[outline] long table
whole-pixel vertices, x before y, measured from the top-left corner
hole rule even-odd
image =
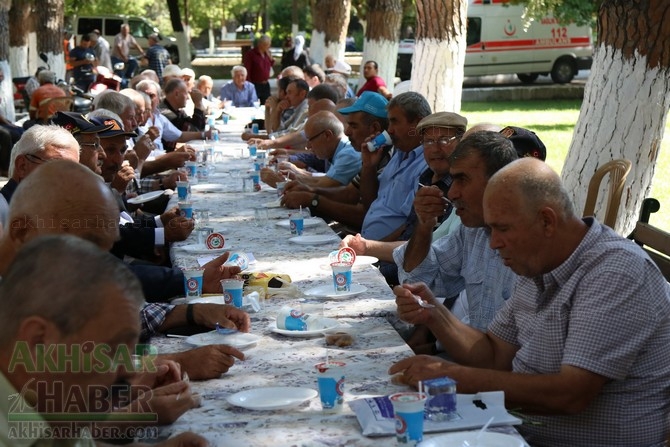
[[[352,281],[365,287],[367,291],[352,298],[318,299],[301,296],[280,296],[269,298],[260,312],[251,313],[252,333],[263,336],[257,345],[245,352],[247,359],[238,363],[219,379],[193,383],[193,389],[204,397],[202,407],[188,412],[172,425],[161,429],[164,437],[190,429],[204,436],[214,445],[239,446],[366,446],[395,444],[392,438],[368,438],[363,436],[355,416],[347,406],[339,414],[323,414],[318,397],[296,408],[272,411],[253,411],[231,405],[225,399],[236,392],[260,387],[293,386],[317,389],[315,364],[328,359],[346,361],[345,402],[356,398],[391,394],[408,388],[391,384],[387,371],[391,364],[413,354],[399,334],[407,327],[396,318],[394,298],[383,277],[374,266],[354,268]],[[316,246],[297,245],[289,241],[289,229],[275,225],[277,221],[288,217],[288,210],[281,208],[267,208],[269,219],[265,224],[255,222],[253,209],[277,200],[276,190],[265,185],[257,192],[242,192],[242,181],[236,174],[252,167],[245,144],[240,138],[244,126],[258,110],[252,109],[235,109],[227,126],[219,125],[220,141],[213,146],[217,155],[214,174],[208,180],[225,186],[222,192],[192,193],[193,208],[209,208],[211,228],[222,229],[227,246],[233,251],[252,253],[256,259],[253,270],[288,274],[301,292],[313,287],[333,284],[327,254],[338,247],[338,241]],[[322,302],[324,316],[338,319],[344,330],[354,336],[353,346],[339,348],[326,346],[324,337],[294,338],[272,332],[276,316],[282,306],[297,307],[306,300]],[[188,240],[171,246],[171,258],[176,267],[196,266],[202,255],[188,253],[179,248],[196,242],[193,234]],[[190,348],[180,339],[157,337],[153,340],[160,352],[171,352]],[[306,235],[335,234],[322,220],[317,226],[304,230]],[[502,432],[517,433],[512,427],[499,427]]]

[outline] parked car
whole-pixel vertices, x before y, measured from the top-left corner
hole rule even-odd
[[[80,16],[75,18],[72,25],[72,28],[77,36],[89,33],[96,29],[100,30],[104,38],[113,46],[115,36],[119,33],[122,24],[128,24],[130,33],[144,50],[148,49],[148,36],[154,33],[158,34],[161,45],[165,47],[170,54],[171,59],[174,64],[178,64],[180,59],[176,38],[173,36],[162,36],[158,30],[154,25],[144,18],[121,15],[105,15],[103,16]],[[140,56],[138,52],[135,48],[131,48],[131,56]],[[192,58],[195,57],[195,50],[193,47],[191,51]]]
[[[525,8],[520,5],[512,5],[500,0],[470,0],[468,6],[467,29],[467,45],[464,69],[465,76],[478,76],[502,74],[516,74],[523,83],[532,83],[541,75],[550,75],[554,82],[561,84],[570,82],[580,69],[589,69],[593,61],[592,30],[589,26],[561,25],[553,16],[547,16],[533,22],[525,29],[522,17]],[[414,49],[414,39],[407,39],[400,42],[398,54],[398,75],[403,81],[411,77],[411,60]]]

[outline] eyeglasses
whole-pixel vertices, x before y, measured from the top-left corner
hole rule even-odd
[[[93,143],[79,143],[80,147],[80,149],[83,149],[85,147],[89,147],[96,151],[98,150],[102,150],[102,146],[101,146],[100,142],[95,142]]]
[[[436,144],[443,148],[445,148],[449,145],[454,141],[460,140],[463,135],[457,135],[450,137],[441,137],[436,140],[434,139],[423,139],[423,147],[430,147]]]
[[[45,162],[48,161],[36,155],[30,154],[24,154],[25,158],[29,160],[31,162],[35,164],[40,164]]]
[[[307,142],[311,142],[310,143],[317,138],[327,131],[329,129],[326,129],[322,131],[311,137],[307,139]]]

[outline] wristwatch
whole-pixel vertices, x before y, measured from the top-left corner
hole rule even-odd
[[[309,208],[310,208],[310,211],[315,211],[316,207],[318,207],[319,203],[319,195],[315,193],[311,200]]]

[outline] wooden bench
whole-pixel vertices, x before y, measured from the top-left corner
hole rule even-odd
[[[651,214],[657,212],[660,208],[660,204],[657,199],[648,198],[643,201],[640,217],[633,232],[629,235],[629,239],[633,240],[645,250],[650,257],[658,266],[666,280],[670,281],[670,233],[664,231],[649,224]]]

